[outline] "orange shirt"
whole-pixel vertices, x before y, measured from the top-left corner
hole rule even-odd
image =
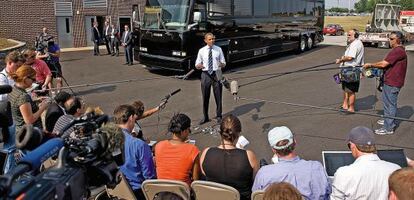
[[[180,144],[171,144],[167,139],[156,144],[155,149],[155,157],[157,178],[162,179],[166,179],[177,180],[185,182],[190,185],[191,183],[190,173],[192,172],[193,164],[196,158],[199,153],[199,149],[194,145],[186,143]]]

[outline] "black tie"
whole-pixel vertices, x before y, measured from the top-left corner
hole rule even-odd
[[[208,73],[211,75],[213,72],[213,64],[212,51],[212,47],[209,48],[208,61]]]

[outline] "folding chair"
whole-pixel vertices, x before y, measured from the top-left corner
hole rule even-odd
[[[121,180],[119,184],[114,187],[116,188],[110,189],[111,188],[106,188],[106,191],[109,197],[116,197],[121,200],[136,200],[136,198],[133,191],[123,174],[121,172]]]
[[[256,190],[258,191],[254,191],[251,196],[251,200],[263,200],[264,196],[264,191],[262,190]]]
[[[173,193],[177,195],[184,200],[190,200],[190,187],[185,182],[173,180],[159,179],[149,179],[151,180],[146,180],[142,183],[141,187],[144,194],[147,200],[153,200],[157,195],[158,194],[162,192],[168,192]]]
[[[208,181],[195,181],[191,184],[191,188],[194,190],[196,200],[213,200],[211,199],[218,200],[238,200],[240,199],[240,195],[238,191],[234,188],[230,186],[214,182]]]

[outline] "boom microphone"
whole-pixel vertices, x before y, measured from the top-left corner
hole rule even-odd
[[[6,94],[11,92],[12,90],[12,86],[8,85],[1,85],[0,88],[0,94]]]
[[[164,100],[166,101],[172,96],[176,94],[182,90],[180,88],[176,90],[169,94],[165,96]]]

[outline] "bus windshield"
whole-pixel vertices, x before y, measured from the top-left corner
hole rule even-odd
[[[144,17],[143,28],[150,29],[163,29],[174,30],[183,29],[186,25],[187,16],[189,9],[189,0],[147,0],[145,9],[144,10]]]

